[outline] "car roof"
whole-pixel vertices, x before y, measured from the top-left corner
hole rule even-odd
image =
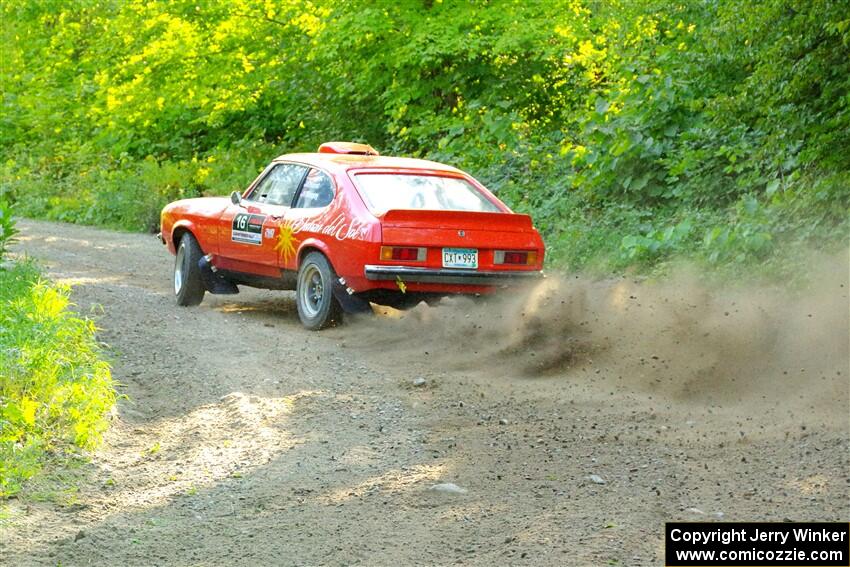
[[[441,171],[455,173],[464,173],[458,169],[448,165],[428,160],[409,158],[352,154],[312,153],[294,153],[279,156],[273,161],[294,161],[340,171],[365,168],[388,169],[401,169],[405,170],[418,169],[434,171]]]

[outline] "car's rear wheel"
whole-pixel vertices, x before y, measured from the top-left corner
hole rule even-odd
[[[336,277],[330,264],[323,254],[316,252],[310,252],[301,263],[299,268],[296,291],[296,301],[299,317],[303,325],[310,330],[319,330],[341,320],[341,309],[333,294],[333,282]]]
[[[205,294],[205,290],[201,276],[200,268],[198,264],[203,255],[199,245],[195,239],[190,233],[185,233],[181,239],[177,251],[174,268],[174,291],[178,305],[185,306],[194,306],[200,304]]]

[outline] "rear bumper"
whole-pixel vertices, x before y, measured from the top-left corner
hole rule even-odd
[[[383,281],[400,279],[407,283],[463,284],[480,286],[497,285],[511,285],[542,278],[544,274],[540,271],[477,271],[461,269],[436,269],[404,266],[366,265],[365,270],[366,279],[374,281]]]

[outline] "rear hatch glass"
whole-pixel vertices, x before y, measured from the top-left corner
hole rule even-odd
[[[361,193],[367,205],[374,213],[379,215],[389,210],[397,209],[416,210],[443,210],[477,212],[503,212],[474,186],[464,179],[460,178],[421,174],[397,173],[360,173],[355,176]]]

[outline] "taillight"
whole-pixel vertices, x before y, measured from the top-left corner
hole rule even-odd
[[[536,264],[537,260],[537,251],[504,251],[498,250],[494,252],[494,264],[528,265]]]
[[[402,247],[384,246],[381,247],[380,256],[381,260],[415,261],[424,261],[426,258],[427,249],[423,247]]]

